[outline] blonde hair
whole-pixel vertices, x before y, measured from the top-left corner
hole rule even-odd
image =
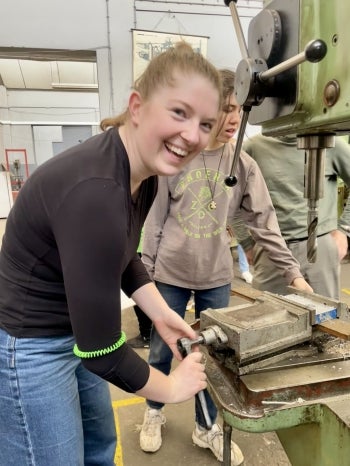
[[[146,69],[139,78],[135,81],[134,90],[138,91],[143,99],[147,100],[159,87],[164,85],[173,86],[175,77],[174,75],[176,71],[188,75],[192,73],[198,74],[208,79],[217,90],[220,98],[220,107],[221,109],[222,81],[219,72],[210,62],[199,53],[194,51],[188,43],[182,41],[175,44],[175,46],[168,49],[151,60]],[[115,117],[107,118],[103,119],[100,124],[101,129],[105,130],[110,127],[119,127],[125,123],[128,117],[128,108],[124,112]]]

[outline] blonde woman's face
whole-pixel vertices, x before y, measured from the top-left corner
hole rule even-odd
[[[209,80],[202,76],[193,73],[185,76],[176,73],[173,86],[163,86],[155,90],[152,96],[146,101],[141,101],[136,123],[136,144],[138,156],[148,173],[169,176],[177,174],[183,166],[193,159],[207,145],[210,133],[217,120],[219,101],[219,95],[218,91]]]
[[[232,94],[226,101],[223,106],[218,118],[217,129],[217,133],[216,140],[220,142],[225,143],[232,139],[236,133],[239,127],[241,120],[241,107],[237,102],[235,96]]]

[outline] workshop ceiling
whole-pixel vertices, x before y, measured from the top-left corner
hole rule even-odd
[[[83,51],[79,52],[38,50],[0,49],[0,83],[8,89],[43,90],[53,90],[98,91],[97,68],[95,54]]]

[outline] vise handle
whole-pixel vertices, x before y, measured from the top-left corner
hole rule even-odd
[[[188,338],[182,338],[177,340],[177,346],[179,351],[183,357],[185,357],[192,352],[192,346],[199,344],[211,345],[214,344],[222,344],[227,343],[228,339],[225,333],[218,326],[214,325],[207,328],[200,332],[197,339],[192,340]],[[195,395],[195,402],[197,407],[201,412],[206,424],[206,429],[211,429],[212,425],[212,422],[210,418],[206,400],[204,391],[202,390]]]

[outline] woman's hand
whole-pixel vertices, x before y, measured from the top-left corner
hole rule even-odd
[[[298,289],[309,293],[313,293],[313,290],[311,286],[306,282],[304,278],[300,277],[297,277],[292,281],[291,286],[292,286]]]
[[[149,283],[136,290],[132,296],[132,298],[136,303],[148,316],[152,321],[158,332],[163,339],[169,346],[178,360],[181,360],[182,358],[177,348],[177,340],[183,337],[187,337],[191,339],[196,339],[198,334],[174,311],[169,307],[153,283]]]
[[[203,355],[199,351],[195,351],[186,356],[183,361],[180,362],[176,369],[171,372],[169,376],[171,380],[172,390],[169,394],[174,403],[179,402],[190,398],[201,390],[204,390],[207,386],[207,377],[205,373],[205,365],[201,362]]]
[[[197,393],[207,387],[205,367],[201,362],[202,354],[198,351],[191,353],[182,360],[178,365],[168,376],[150,366],[150,376],[145,386],[137,392],[137,395],[163,403],[177,403],[189,400]]]
[[[153,324],[164,341],[171,349],[174,355],[178,360],[182,360],[182,357],[177,347],[177,340],[181,338],[186,337],[192,340],[196,339],[198,336],[194,330],[174,311],[170,309],[170,311],[162,315],[163,319],[159,320],[154,320]],[[193,347],[194,351],[199,351],[199,348],[194,348]]]

